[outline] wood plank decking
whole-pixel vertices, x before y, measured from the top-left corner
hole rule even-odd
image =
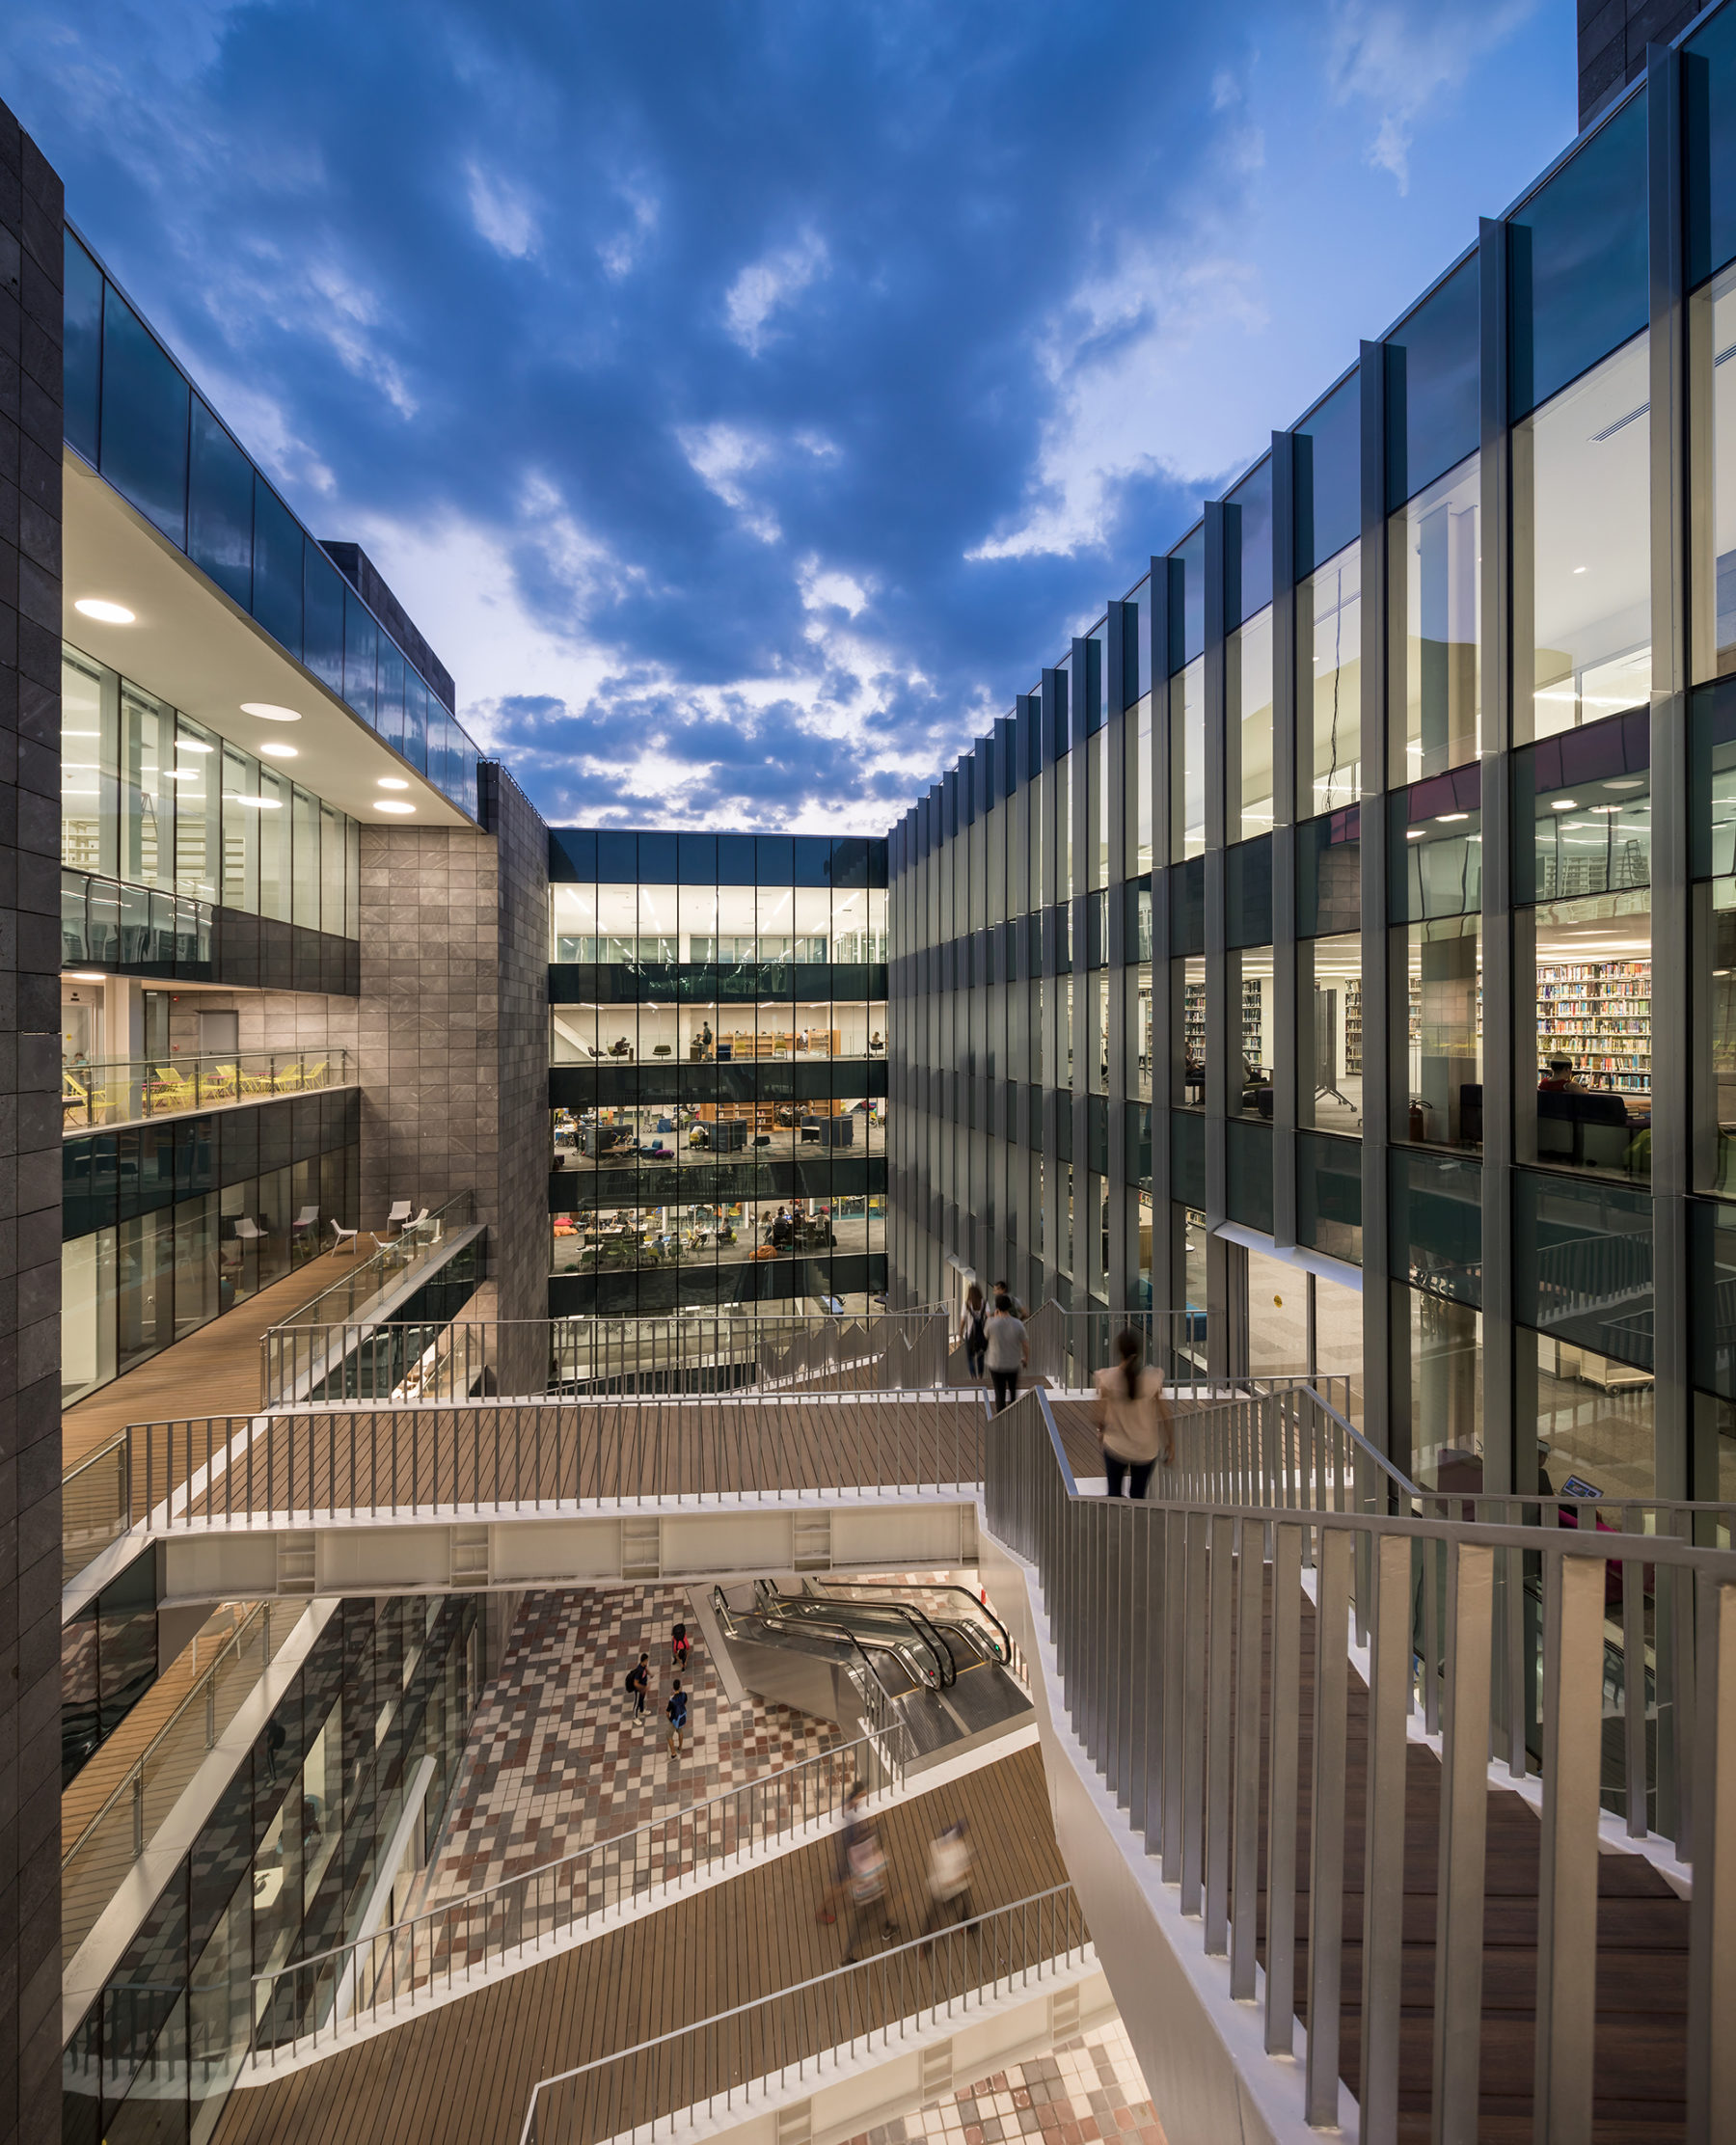
[[[829,1840],[815,1843],[439,2008],[300,2071],[236,2089],[218,2126],[219,2145],[515,2145],[535,2082],[568,2067],[614,2052],[829,1971],[843,1962],[848,1914],[833,1927],[817,1924],[815,1909],[832,1875],[834,1848]],[[899,1922],[911,1935],[921,1928],[928,1841],[945,1823],[964,1816],[974,1844],[973,1902],[980,1913],[1065,1883],[1038,1754],[1033,1748],[884,1812],[880,1833],[891,1862]],[[695,2085],[665,2062],[657,2086],[665,2108],[689,2104]]]
[[[347,1274],[358,1261],[325,1252],[67,1410],[63,1418],[63,1466],[70,1467],[128,1425],[189,1415],[246,1414],[258,1408],[260,1398],[260,1339],[264,1332]]]

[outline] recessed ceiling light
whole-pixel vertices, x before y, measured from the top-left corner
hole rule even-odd
[[[197,754],[209,754],[213,749],[212,746],[205,742],[177,737],[176,741],[176,749]]]
[[[405,779],[388,776],[378,778],[376,786],[386,790],[394,791],[400,791],[407,790],[410,786]]]
[[[402,815],[413,814],[417,808],[411,803],[397,799],[382,799],[373,801],[372,808],[383,813]]]
[[[1552,801],[1550,808],[1558,813],[1578,808],[1578,801],[1571,799]]]
[[[1647,785],[1644,777],[1627,777],[1625,778],[1611,778],[1606,781],[1605,787],[1611,790],[1627,792],[1642,789]]]
[[[277,704],[258,702],[240,703],[240,711],[261,720],[282,722],[295,722],[302,720],[301,713]]]
[[[201,777],[202,770],[192,768],[167,769],[167,778],[173,781],[198,781]]]
[[[258,749],[261,755],[277,759],[290,759],[298,756],[298,748],[285,744],[268,742],[259,746]]]
[[[1580,575],[1585,574],[1588,569],[1583,565],[1573,569],[1574,575]]]
[[[136,614],[124,606],[106,599],[87,598],[76,600],[73,607],[79,613],[95,621],[118,625],[128,625],[135,622]]]
[[[1467,820],[1470,816],[1468,812],[1451,812],[1434,815],[1438,824],[1452,824]]]
[[[62,737],[95,738],[100,737],[100,730],[72,730],[63,727]]]
[[[1424,829],[1418,828],[1408,829],[1406,835],[1407,840],[1415,841],[1423,839],[1424,834]]]
[[[108,980],[102,971],[67,971],[69,980],[91,983],[100,983]]]
[[[267,810],[282,809],[282,800],[244,796],[233,793],[225,793],[224,802],[232,802],[243,807]]]

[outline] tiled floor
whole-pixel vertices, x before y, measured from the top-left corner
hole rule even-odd
[[[523,1604],[502,1672],[478,1708],[465,1763],[420,1904],[429,1905],[483,1887],[816,1754],[842,1740],[836,1725],[757,1701],[732,1706],[717,1676],[688,1595],[677,1587],[648,1587],[533,1592]],[[667,1754],[665,1708],[671,1685],[669,1636],[675,1620],[686,1621],[693,1650],[681,1681],[692,1697],[686,1750],[674,1760]],[[622,1679],[642,1649],[651,1655],[652,1683],[644,1721],[636,1724]]]
[[[1057,2046],[1054,2051],[975,2082],[948,2099],[857,2136],[849,2145],[998,2145],[1026,2136],[1044,2145],[1087,2145],[1087,2141],[1126,2139],[1127,2145],[1164,2145],[1164,2135],[1124,2027],[1119,2019],[1088,2035]]]

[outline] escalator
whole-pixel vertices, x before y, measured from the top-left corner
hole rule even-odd
[[[907,1772],[916,1772],[1016,1729],[1031,1720],[1031,1703],[1010,1667],[1011,1645],[1004,1628],[968,1589],[960,1587],[809,1580],[791,1593],[763,1579],[732,1589],[714,1588],[713,1605],[737,1671],[755,1695],[838,1723],[854,1735],[902,1728]]]

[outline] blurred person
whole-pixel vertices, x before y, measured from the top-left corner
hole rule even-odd
[[[963,1922],[971,1919],[971,1853],[965,1821],[958,1818],[931,1842],[929,1854],[929,1880],[930,1905],[924,1932],[923,1950],[930,1948],[935,1933],[947,1918]]]
[[[1023,1322],[1015,1315],[1011,1297],[1004,1290],[995,1294],[994,1311],[986,1323],[986,1364],[994,1386],[994,1412],[1001,1412],[1017,1398],[1020,1371],[1029,1365],[1028,1340]]]
[[[850,1854],[860,1835],[864,1821],[867,1791],[864,1782],[858,1779],[853,1783],[845,1799],[843,1820],[836,1837],[833,1876],[816,1913],[817,1921],[828,1925],[835,1921],[837,1906],[847,1893],[850,1880]]]
[[[1118,1366],[1097,1371],[1092,1415],[1099,1433],[1109,1498],[1121,1497],[1124,1480],[1128,1482],[1129,1498],[1144,1500],[1153,1471],[1160,1459],[1167,1465],[1174,1461],[1174,1436],[1168,1404],[1164,1398],[1162,1372],[1154,1367],[1142,1367],[1143,1342],[1131,1328],[1117,1337]]]

